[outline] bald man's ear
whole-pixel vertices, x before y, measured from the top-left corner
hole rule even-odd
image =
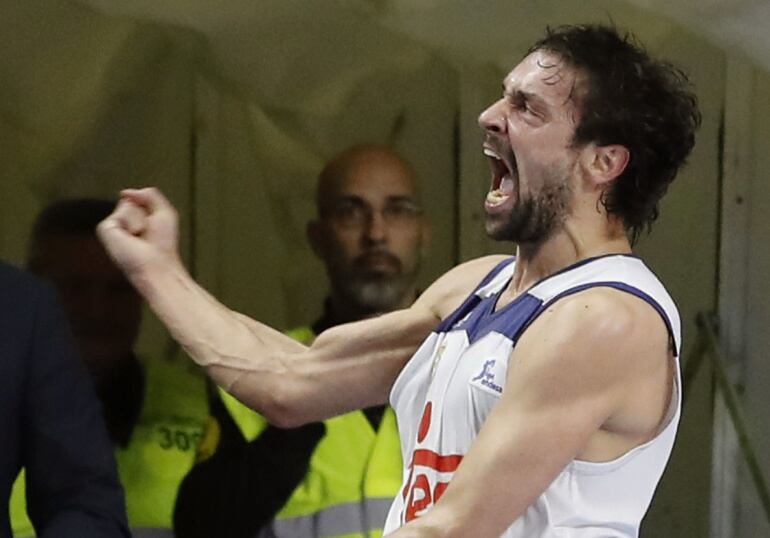
[[[623,145],[615,144],[600,146],[592,144],[587,149],[585,167],[589,175],[595,184],[604,185],[612,181],[621,175],[626,168],[630,160],[630,151]]]
[[[326,247],[325,239],[325,235],[321,221],[316,219],[316,220],[309,221],[306,227],[306,233],[307,239],[315,255],[324,261],[325,257]]]

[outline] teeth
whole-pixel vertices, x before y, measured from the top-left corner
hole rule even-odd
[[[498,155],[490,149],[488,148],[483,148],[483,153],[488,156],[499,160],[501,159],[499,155]]]
[[[508,196],[498,190],[487,192],[487,200],[490,204],[495,205],[502,203]]]

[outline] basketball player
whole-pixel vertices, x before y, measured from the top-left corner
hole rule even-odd
[[[117,211],[101,225],[100,232],[110,251],[173,334],[217,383],[280,426],[290,426],[389,401],[397,411],[404,463],[404,487],[393,503],[385,529],[394,537],[635,537],[671,450],[679,415],[680,322],[675,306],[662,285],[631,249],[633,241],[657,216],[659,200],[691,150],[700,115],[684,74],[652,59],[628,38],[602,26],[577,26],[551,30],[503,80],[503,96],[479,116],[485,135],[483,150],[492,164],[491,186],[485,202],[486,228],[491,237],[518,243],[516,259],[494,256],[466,262],[442,276],[408,309],[327,330],[309,348],[224,307],[193,282],[176,255],[177,220],[173,208],[156,189],[126,190]]]

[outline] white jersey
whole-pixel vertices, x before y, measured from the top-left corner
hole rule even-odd
[[[509,358],[518,339],[535,318],[554,302],[565,296],[596,286],[610,287],[630,293],[649,303],[660,315],[668,329],[675,356],[679,353],[681,342],[680,319],[675,305],[661,283],[639,258],[632,255],[608,255],[581,261],[541,281],[510,303],[495,311],[496,299],[512,278],[515,262],[512,258],[498,265],[481,283],[472,295],[428,337],[401,372],[392,389],[390,401],[397,414],[404,463],[403,488],[391,507],[385,527],[386,534],[424,513],[439,499],[504,389]],[[635,537],[671,452],[680,414],[679,366],[677,361],[674,392],[666,419],[655,438],[612,461],[601,463],[573,460],[523,514],[502,534],[503,538],[582,538]]]

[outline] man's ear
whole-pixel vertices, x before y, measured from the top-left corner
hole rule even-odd
[[[325,233],[323,228],[323,224],[319,219],[308,221],[306,228],[306,237],[315,255],[321,259],[325,259],[326,244],[325,241]]]
[[[630,158],[630,152],[625,146],[617,144],[599,146],[592,144],[586,154],[586,160],[585,167],[590,176],[596,184],[601,185],[607,184],[621,175],[628,165]]]

